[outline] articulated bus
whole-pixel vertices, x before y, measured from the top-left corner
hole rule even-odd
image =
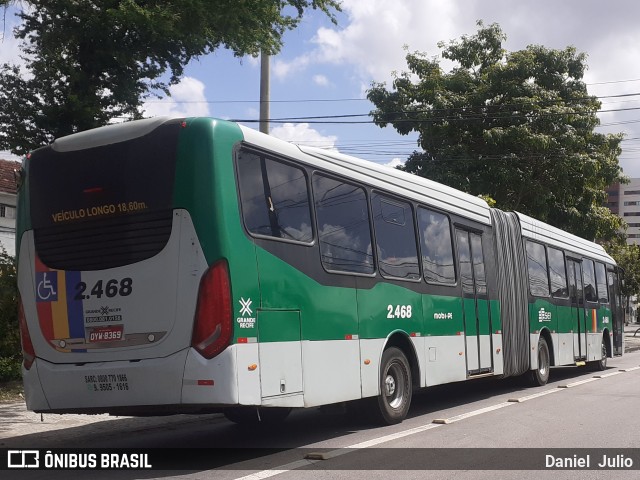
[[[608,358],[622,353],[622,312],[618,266],[600,246],[518,213],[505,213],[468,194],[410,174],[326,150],[295,146],[231,122],[205,118],[155,118],[100,128],[57,139],[52,145],[33,151],[24,161],[19,192],[17,244],[24,385],[28,409],[36,412],[135,415],[218,412],[239,423],[283,419],[290,409],[355,401],[380,422],[390,424],[404,420],[415,389],[484,377],[527,375],[536,386],[547,383],[551,366],[585,364],[604,370]]]

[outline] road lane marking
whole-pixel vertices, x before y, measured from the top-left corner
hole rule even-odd
[[[640,366],[637,366],[633,367],[624,369],[620,369],[621,372],[628,372],[640,369]]]
[[[554,389],[547,390],[533,394],[522,397],[512,398],[509,399],[508,402],[520,403],[536,398],[550,394],[562,391],[562,390],[558,388],[554,388]]]
[[[600,379],[621,374],[622,373],[624,373],[620,371],[614,371],[614,372],[603,374],[594,375],[594,378]]]
[[[567,384],[558,385],[558,388],[562,389],[566,388],[570,388],[588,383],[598,380],[598,378],[593,377],[583,380],[574,382]]]
[[[278,469],[270,470],[265,470],[261,471],[241,477],[240,477],[235,480],[261,480],[304,467],[318,462],[320,460],[301,460],[294,462],[278,467]]]
[[[441,427],[439,424],[430,423],[424,425],[373,439],[337,449],[327,452],[313,452],[309,454],[307,458],[286,464],[278,467],[272,470],[265,470],[237,478],[236,480],[261,480],[293,470],[314,464],[321,461],[326,460],[367,448],[425,431],[436,428]],[[307,449],[311,447],[307,446],[299,448],[303,449]]]
[[[443,419],[434,419],[431,423],[392,434],[387,435],[326,452],[310,453],[307,458],[282,465],[273,469],[261,471],[241,477],[234,480],[263,480],[284,473],[360,450],[436,428],[463,420],[478,415],[501,409],[505,407],[557,392],[567,388],[571,388],[625,372],[639,370],[640,366],[636,366],[582,380],[558,386],[556,388],[517,398],[512,398],[502,403]],[[307,446],[300,449],[308,449],[313,447]]]
[[[469,412],[452,417],[443,419],[434,419],[433,422],[435,424],[449,424],[453,423],[478,415],[500,409],[509,406],[513,405],[513,403],[507,401],[491,406]]]

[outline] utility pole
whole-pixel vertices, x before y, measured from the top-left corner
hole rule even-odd
[[[268,121],[270,114],[269,106],[270,88],[270,70],[269,66],[270,62],[270,55],[261,50],[261,67],[260,90],[260,132],[269,134],[269,121]]]

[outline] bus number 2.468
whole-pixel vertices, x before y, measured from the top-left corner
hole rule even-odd
[[[98,298],[102,298],[103,295],[109,298],[112,298],[118,296],[129,296],[132,292],[132,278],[126,277],[121,280],[111,279],[105,282],[102,280],[98,280],[93,286],[89,292],[85,293],[88,287],[85,282],[79,282],[75,287],[76,293],[75,300],[79,301],[85,299],[89,299],[93,297]]]
[[[387,305],[387,318],[412,318],[412,305],[395,305],[395,309],[393,305]]]

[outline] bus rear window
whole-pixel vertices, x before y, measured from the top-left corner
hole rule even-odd
[[[178,136],[180,127],[179,123],[166,123],[147,134],[130,140],[97,147],[68,151],[56,151],[51,145],[33,152],[28,168],[31,217],[35,235],[36,248],[42,261],[51,268],[81,270],[110,268],[135,262],[155,255],[164,247],[170,235],[172,218],[171,214]]]

